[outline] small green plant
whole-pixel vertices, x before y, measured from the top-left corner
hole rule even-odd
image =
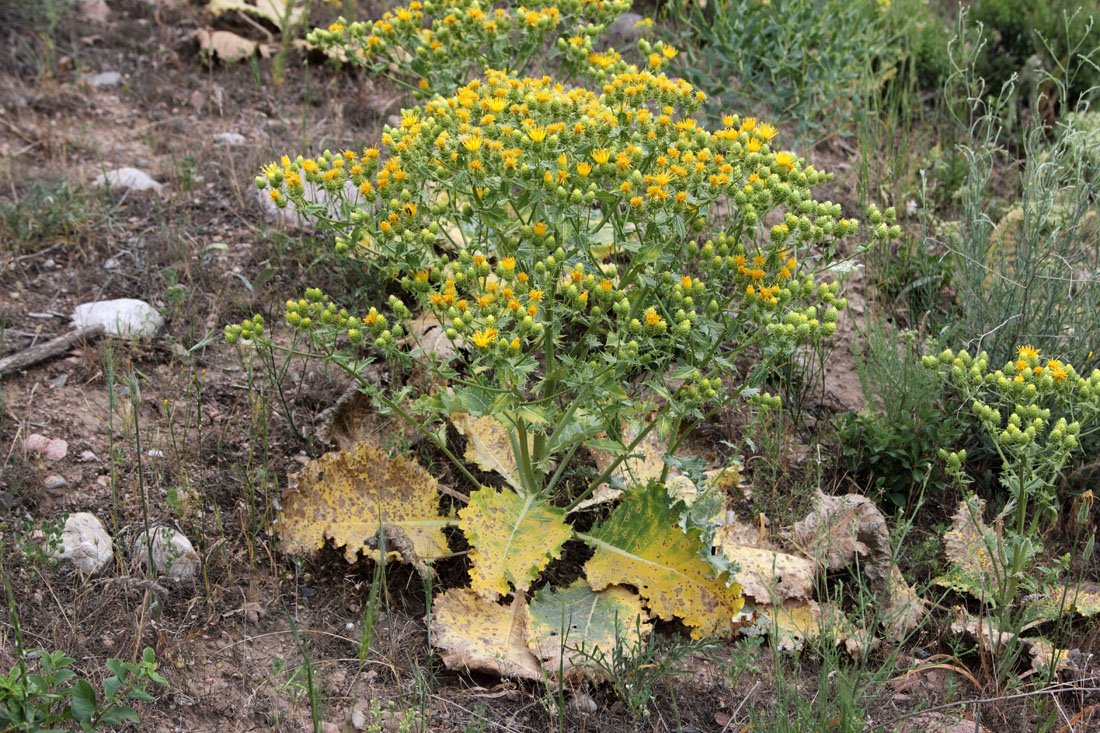
[[[5,676],[0,676],[0,730],[30,733],[60,733],[71,730],[72,724],[82,731],[93,731],[106,727],[140,722],[137,712],[128,704],[132,701],[152,702],[156,699],[146,691],[149,684],[165,686],[169,683],[158,673],[153,649],[145,648],[140,662],[132,663],[112,658],[105,663],[111,675],[102,682],[102,694],[98,693],[90,681],[80,677],[71,668],[76,661],[59,651],[32,650],[21,656],[18,664]]]
[[[597,648],[586,648],[583,644],[574,648],[567,644],[566,649],[573,653],[574,661],[594,672],[597,678],[607,680],[611,685],[617,697],[627,705],[636,720],[647,718],[651,715],[650,707],[660,686],[673,676],[690,673],[679,666],[686,660],[699,655],[711,656],[720,644],[716,639],[692,639],[655,633],[643,639],[636,633],[630,638],[616,636],[616,643],[609,653]]]
[[[869,482],[868,491],[878,500],[884,499],[898,508],[905,508],[922,490],[937,497],[947,485],[942,479],[925,483],[937,471],[937,454],[940,449],[955,447],[964,434],[965,422],[942,405],[942,384],[919,365],[919,343],[915,331],[899,330],[877,319],[872,319],[862,345],[857,348],[857,368],[868,407],[860,414],[847,413],[837,417],[838,436],[847,470]]]
[[[59,241],[71,242],[104,215],[106,206],[102,198],[92,191],[60,181],[34,179],[17,191],[0,199],[0,254],[10,255],[36,251]]]
[[[860,112],[860,99],[873,88],[867,73],[876,63],[888,68],[896,62],[889,44],[896,32],[892,25],[905,15],[881,0],[787,0],[771,2],[756,0],[719,0],[710,4],[692,3],[685,19],[694,40],[685,72],[687,78],[702,89],[726,90],[729,78],[737,79],[737,88],[732,91],[751,106],[766,102],[772,113],[793,121],[800,134],[812,137],[838,132]],[[713,104],[730,104],[729,96],[719,93]]]
[[[58,562],[56,555],[61,549],[61,537],[68,515],[64,514],[52,521],[46,520],[37,523],[24,519],[17,519],[18,534],[20,538],[19,549],[28,564],[33,565],[39,564],[54,565]]]
[[[968,557],[958,558],[951,585],[975,595],[991,610],[998,633],[1016,635],[1041,618],[1058,618],[1068,608],[1072,611],[1076,590],[1064,587],[1050,592],[1051,579],[1069,567],[1041,567],[1042,539],[1057,519],[1060,504],[1057,490],[1065,467],[1088,434],[1100,431],[1100,368],[1082,376],[1069,364],[1056,359],[1041,359],[1039,350],[1027,345],[1019,347],[1016,358],[999,369],[991,369],[989,355],[945,350],[937,356],[923,356],[922,365],[942,378],[976,417],[1001,462],[999,479],[1002,491],[996,529],[986,529],[982,515],[983,503],[970,497],[956,517],[956,534],[969,544]],[[1009,683],[1022,646],[1014,636],[1006,642],[1009,651],[995,660],[996,680],[1001,687]],[[966,451],[942,451],[947,471],[961,491],[972,482],[966,471]],[[1090,537],[1082,555],[1086,563],[1091,557],[1095,538]],[[1046,601],[1024,602],[1028,598],[1042,598]]]

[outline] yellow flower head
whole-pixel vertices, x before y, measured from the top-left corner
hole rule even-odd
[[[1032,347],[1028,344],[1023,346],[1019,347],[1018,354],[1020,358],[1029,361],[1038,358],[1040,350]]]

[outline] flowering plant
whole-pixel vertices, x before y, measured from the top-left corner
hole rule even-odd
[[[675,455],[694,427],[724,406],[743,399],[766,407],[779,401],[758,390],[773,367],[800,346],[832,335],[844,304],[836,283],[817,282],[815,272],[830,265],[835,245],[859,227],[834,204],[813,200],[810,188],[830,178],[793,153],[773,148],[777,130],[752,118],[726,116],[721,129],[708,132],[691,116],[705,96],[683,81],[633,67],[609,77],[598,92],[496,71],[403,114],[399,127],[384,129],[382,150],[327,152],[316,158],[285,158],[267,167],[256,183],[280,206],[290,205],[332,232],[337,252],[374,264],[395,290],[365,313],[351,314],[314,288],[286,305],[286,322],[310,340],[312,350],[355,375],[378,408],[406,419],[454,463],[473,489],[459,523],[471,545],[471,588],[488,599],[525,589],[572,536],[597,548],[585,571],[595,590],[620,581],[637,585],[659,616],[682,618],[698,632],[728,632],[741,600],[722,555],[713,553],[709,535],[722,511],[700,511],[698,497],[716,495],[704,484],[670,499],[665,486],[674,467],[688,465]],[[449,447],[443,421],[461,413],[502,426],[508,489],[487,488]],[[589,534],[575,533],[566,523],[568,513],[624,493],[628,497],[606,524]],[[275,347],[258,322],[253,318],[226,330],[228,341]],[[383,387],[364,377],[364,366],[380,357],[394,366],[392,383]],[[892,213],[871,209],[876,238],[896,236]],[[644,473],[633,461],[646,440],[658,444],[655,469]],[[693,580],[674,603],[660,588]],[[323,187],[329,195],[322,204],[305,197],[306,186]],[[518,559],[513,535],[541,551]],[[594,471],[584,468],[586,455],[604,455]],[[427,323],[439,329],[431,339],[424,336]]]
[[[387,12],[374,22],[349,22],[342,17],[327,28],[317,28],[306,37],[308,42],[335,56],[365,67],[410,89],[417,98],[433,93],[450,94],[484,68],[523,69],[537,59],[541,68],[559,61],[565,74],[578,74],[619,64],[622,58],[612,49],[595,53],[592,43],[617,17],[631,8],[630,0],[564,0],[553,4],[538,0],[519,7],[504,3],[494,8],[475,0],[416,0]],[[657,65],[664,64],[658,47],[658,52]]]

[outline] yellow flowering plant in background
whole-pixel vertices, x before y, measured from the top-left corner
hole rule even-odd
[[[472,491],[458,523],[471,545],[471,587],[488,598],[526,589],[570,537],[583,540],[598,550],[585,572],[609,582],[647,583],[614,578],[608,567],[664,568],[663,580],[692,577],[699,586],[675,603],[646,596],[650,608],[685,621],[698,633],[728,633],[740,602],[725,560],[710,545],[724,497],[709,488],[700,468],[676,455],[694,428],[727,405],[745,400],[767,407],[779,401],[759,390],[773,370],[799,347],[831,336],[845,304],[836,282],[817,281],[839,242],[859,229],[835,204],[814,200],[810,189],[831,177],[779,145],[775,126],[730,114],[711,132],[692,117],[705,96],[681,80],[631,66],[593,90],[496,71],[403,113],[400,126],[384,128],[381,148],[327,152],[315,158],[285,158],[268,166],[256,182],[281,206],[290,205],[334,236],[336,251],[376,266],[391,290],[365,312],[350,313],[316,288],[287,303],[285,321],[310,342],[310,353],[329,359],[356,377],[377,408],[409,422],[455,464]],[[447,442],[446,421],[458,415],[498,425],[506,449],[492,463],[510,486],[488,489]],[[567,520],[575,511],[623,495],[624,501],[606,523],[588,533],[573,532]],[[279,349],[254,318],[226,329],[228,341]],[[523,536],[520,546],[547,548],[537,559],[508,560],[500,536]],[[892,211],[869,211],[875,239],[897,236]],[[391,363],[393,382],[381,386],[364,377],[365,366],[379,358]],[[645,445],[657,445],[656,469],[642,476],[633,462]],[[695,485],[689,496],[669,494],[670,476],[682,468]],[[438,323],[445,347],[421,342],[423,322]],[[306,196],[306,185],[324,188],[329,197],[321,204]]]
[[[349,22],[343,18],[326,28],[317,28],[307,36],[307,41],[333,56],[364,67],[407,88],[418,98],[439,94],[449,95],[487,68],[518,70],[537,62],[539,69],[560,69],[567,76],[621,65],[619,54],[612,49],[594,53],[593,42],[616,18],[631,8],[630,0],[564,0],[554,3],[537,0],[522,5],[483,3],[478,0],[416,0],[386,12],[375,22]]]

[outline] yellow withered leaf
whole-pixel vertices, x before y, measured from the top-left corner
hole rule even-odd
[[[659,434],[659,429],[655,427],[646,436],[612,472],[609,478],[616,479],[627,488],[646,485],[650,480],[659,480],[664,468],[664,455],[666,447]],[[623,495],[623,491],[614,487],[609,483],[604,483],[588,498],[579,504],[575,509],[579,510],[616,500]],[[614,463],[620,454],[609,450],[589,448],[598,468],[601,473]],[[622,428],[622,440],[624,448],[634,441],[637,434],[629,424],[624,422]]]
[[[996,586],[995,559],[988,550],[987,537],[992,532],[982,519],[986,502],[978,499],[960,502],[952,521],[952,527],[944,536],[945,555],[951,566],[946,574],[934,580],[939,585],[970,594],[979,599],[987,598]]]
[[[732,635],[735,625],[733,621],[744,603],[740,586],[735,583],[728,585],[726,576],[712,577],[712,568],[701,558],[702,542],[696,535],[685,533],[679,526],[681,502],[671,503],[662,484],[652,483],[646,487],[633,490],[605,523],[587,535],[578,535],[595,549],[595,553],[585,566],[586,577],[594,590],[601,590],[613,584],[624,584],[636,587],[652,612],[663,619],[680,618],[691,628],[696,639],[706,634]]]
[[[1041,596],[1034,601],[1034,608],[1044,618],[1055,619],[1072,612],[1085,617],[1090,617],[1100,613],[1100,587],[1097,583],[1085,581],[1079,584],[1059,585],[1051,585],[1045,587]]]
[[[541,664],[527,646],[526,612],[522,598],[519,594],[510,607],[488,601],[469,589],[450,589],[433,602],[431,616],[431,644],[440,649],[443,662],[448,669],[464,671],[469,670],[533,680],[543,680]]]
[[[813,595],[814,567],[812,562],[804,558],[763,548],[727,543],[722,541],[722,534],[717,534],[715,547],[729,560],[737,563],[740,569],[731,575],[742,587],[744,595],[761,604],[770,604],[789,599],[806,599]]]
[[[463,413],[451,414],[451,421],[458,432],[467,439],[465,458],[478,466],[483,470],[497,473],[516,489],[522,489],[508,428],[490,415],[475,418]]]
[[[567,588],[555,589],[544,588],[535,595],[528,607],[528,646],[543,661],[545,670],[554,673],[584,664],[587,654],[599,651],[609,658],[618,643],[626,649],[636,648],[652,628],[639,596],[623,586],[610,586],[599,592],[594,591],[585,580],[579,579]]]
[[[457,523],[439,515],[437,481],[421,466],[402,457],[390,458],[380,448],[367,443],[360,443],[351,450],[331,452],[309,463],[291,479],[275,527],[281,539],[280,548],[290,555],[316,552],[328,540],[343,548],[347,562],[355,563],[359,552],[377,558],[376,542],[380,525],[407,561],[428,561],[450,553],[442,528]]]
[[[564,522],[565,510],[550,505],[532,495],[522,496],[508,489],[501,490],[485,487],[471,494],[468,505],[459,511],[460,525],[471,547],[469,552],[471,588],[481,596],[493,600],[512,591],[509,585],[520,591],[527,590],[540,571],[561,553],[561,545],[572,536],[572,528]]]

